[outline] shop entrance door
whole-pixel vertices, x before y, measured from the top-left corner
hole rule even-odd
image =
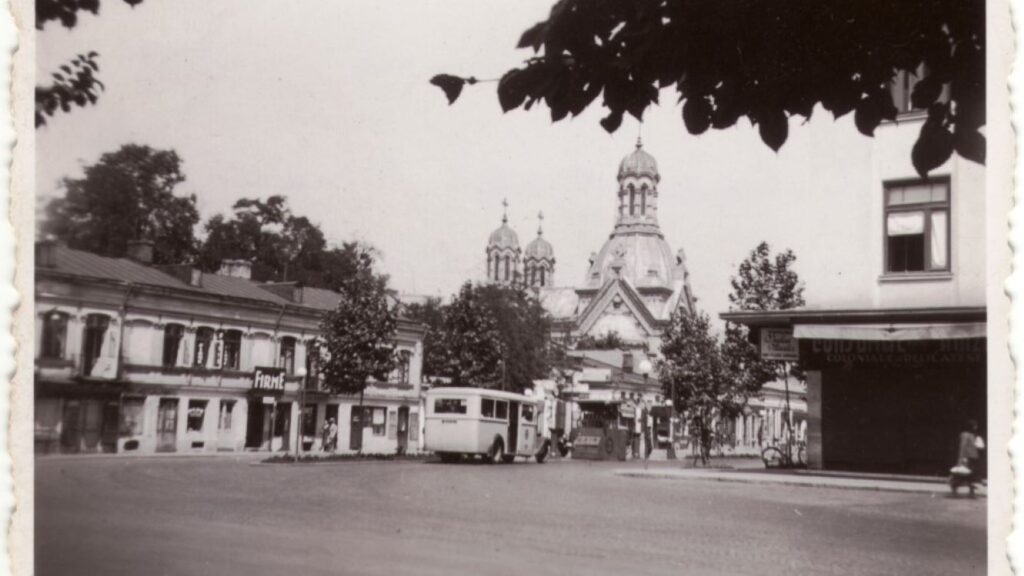
[[[67,453],[76,453],[80,451],[81,439],[81,405],[79,400],[67,400],[65,403],[62,418],[62,426],[60,438],[62,452]]]
[[[362,437],[365,415],[363,407],[353,406],[351,411],[350,428],[350,450],[360,451],[362,447]]]
[[[518,451],[519,424],[520,410],[520,402],[511,401],[509,409],[509,420],[507,436],[508,444],[505,451],[509,455],[515,455]]]
[[[398,410],[397,432],[398,454],[405,454],[408,448],[409,408],[406,406],[401,406]]]
[[[103,408],[101,426],[101,448],[103,452],[112,453],[117,451],[117,444],[119,417],[119,405],[118,401],[108,401]]]
[[[276,406],[276,411],[274,417],[274,436],[272,449],[286,451],[290,451],[291,419],[292,406],[291,402],[279,402]]]
[[[176,438],[178,414],[178,399],[174,398],[161,398],[158,407],[157,430],[157,441],[156,452],[176,452]]]

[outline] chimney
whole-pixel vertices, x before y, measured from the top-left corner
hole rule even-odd
[[[58,243],[54,240],[45,240],[36,243],[35,248],[35,263],[37,267],[48,268],[57,268],[57,253]]]
[[[623,351],[623,359],[622,368],[624,373],[630,374],[634,372],[633,359],[633,353],[629,351]]]
[[[217,273],[218,275],[251,280],[252,264],[250,261],[242,259],[227,259],[222,260],[220,268]]]
[[[147,240],[134,240],[128,242],[127,251],[127,257],[134,261],[147,266],[153,264],[154,248],[154,242]]]
[[[172,276],[189,285],[195,287],[201,287],[202,272],[189,264],[176,264],[172,265],[156,266],[156,268],[165,273]]]

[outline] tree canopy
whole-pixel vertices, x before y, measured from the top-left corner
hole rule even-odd
[[[517,48],[533,50],[534,56],[502,75],[497,88],[499,103],[505,112],[521,107],[526,110],[543,100],[555,122],[579,114],[600,99],[608,114],[599,122],[610,133],[618,129],[626,113],[640,120],[648,107],[659,102],[661,89],[674,87],[681,105],[682,122],[691,134],[730,127],[744,116],[757,127],[763,142],[776,151],[787,141],[790,116],[809,118],[818,104],[837,118],[853,112],[857,130],[870,137],[881,121],[897,119],[889,86],[900,71],[919,77],[912,95],[913,106],[928,112],[910,157],[921,175],[939,166],[954,153],[984,163],[985,141],[980,129],[985,123],[985,0],[866,0],[855,2],[810,0],[727,2],[707,0],[558,0],[547,18],[523,32]],[[466,83],[475,84],[477,79],[441,74],[432,79],[453,103]]]
[[[370,378],[383,382],[396,365],[396,336],[398,324],[397,307],[391,303],[387,289],[387,279],[373,272],[373,254],[362,252],[357,260],[357,272],[342,280],[337,290],[341,296],[337,307],[326,314],[321,323],[321,341],[318,348],[324,385],[334,392],[351,394],[363,392]]]
[[[199,218],[195,196],[180,196],[175,194],[177,187],[185,181],[181,160],[173,150],[157,150],[144,145],[128,144],[113,152],[103,154],[97,163],[86,167],[82,178],[65,178],[62,183],[66,195],[51,201],[46,208],[47,217],[42,226],[43,232],[54,236],[74,248],[114,257],[125,256],[129,241],[143,239],[154,241],[154,261],[157,265],[190,261],[197,250],[193,232]]]
[[[662,336],[661,351],[665,359],[661,364],[660,377],[665,395],[673,400],[673,405],[685,412],[690,433],[697,439],[701,461],[707,463],[715,443],[714,422],[719,419],[732,418],[740,414],[745,403],[751,392],[735,372],[736,364],[728,360],[719,341],[711,332],[708,316],[702,312],[677,311],[672,317]]]
[[[435,357],[426,361],[438,367],[437,375],[448,377],[454,386],[486,386],[518,391],[532,387],[532,381],[546,376],[551,364],[548,318],[540,304],[523,289],[489,284],[477,285],[466,282],[452,302],[443,308],[443,323],[434,351]]]
[[[437,297],[429,297],[423,303],[416,302],[405,305],[403,309],[403,316],[408,319],[419,323],[426,327],[423,343],[423,374],[430,376],[440,375],[443,370],[443,353],[440,340],[444,329],[445,310],[446,308],[441,298]]]
[[[207,235],[200,248],[198,265],[205,270],[216,271],[224,259],[244,259],[253,262],[253,279],[261,281],[294,281],[309,286],[336,289],[344,279],[357,273],[362,252],[374,252],[371,248],[355,242],[346,242],[341,247],[329,248],[321,228],[306,217],[293,214],[287,204],[287,197],[274,194],[265,200],[257,198],[241,198],[234,204],[232,216],[214,215],[205,225]]]

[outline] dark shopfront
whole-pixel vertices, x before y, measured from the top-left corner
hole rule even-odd
[[[282,368],[257,367],[253,373],[249,398],[245,448],[251,450],[290,450],[289,441],[291,429],[291,402],[281,400],[285,390],[285,372]]]
[[[823,469],[899,473],[944,475],[956,460],[958,435],[967,419],[975,419],[985,431],[986,418],[986,340],[982,338],[963,339],[886,341],[800,339],[801,365],[808,374],[809,450],[817,453]]]

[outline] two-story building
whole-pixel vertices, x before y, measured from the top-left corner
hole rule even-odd
[[[130,258],[108,258],[43,241],[36,246],[35,443],[36,453],[120,452],[207,452],[253,450],[290,451],[300,442],[302,450],[321,450],[323,424],[332,418],[337,422],[339,451],[390,452],[419,449],[419,391],[423,328],[402,319],[397,337],[400,364],[387,383],[370,383],[361,408],[356,397],[328,393],[312,352],[324,311],[336,306],[339,296],[331,291],[291,285],[267,285],[251,281],[247,261],[226,261],[217,274],[204,273],[189,266],[152,266],[152,245],[141,241],[130,246]],[[299,433],[300,403],[304,406],[300,438]]]
[[[801,225],[820,228],[817,249],[829,250],[827,277],[836,279],[829,285],[827,300],[798,310],[770,312],[731,312],[720,314],[723,319],[744,324],[756,331],[765,327],[789,328],[799,343],[800,362],[806,373],[808,422],[807,433],[809,463],[813,468],[943,474],[955,463],[957,435],[969,418],[986,429],[986,268],[985,235],[986,192],[984,167],[956,155],[922,179],[911,165],[911,151],[927,114],[912,109],[909,98],[912,87],[901,77],[894,90],[894,100],[902,112],[896,121],[878,127],[872,145],[870,165],[850,167],[871,172],[870,185],[835,199],[835,212],[842,218],[806,218]]]

